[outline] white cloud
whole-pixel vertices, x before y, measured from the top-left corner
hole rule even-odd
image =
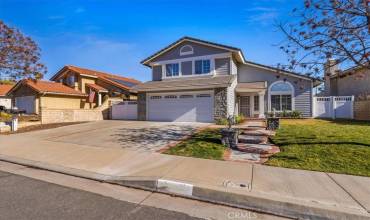
[[[47,18],[50,20],[61,20],[65,18],[65,16],[59,15],[52,15]]]
[[[261,25],[265,25],[270,24],[277,18],[279,17],[279,13],[277,9],[276,8],[268,7],[264,7],[256,6],[258,7],[254,7],[244,10],[248,12],[246,21],[249,23],[257,23]]]
[[[105,39],[87,35],[76,35],[68,34],[54,39],[42,39],[42,44],[49,45],[53,45],[52,47],[44,48],[43,53],[44,60],[49,64],[49,76],[59,70],[57,69],[69,64],[117,74],[121,74],[128,77],[132,77],[141,80],[147,79],[149,75],[148,70],[139,63],[143,56],[138,49],[137,45],[117,40]]]
[[[74,12],[78,14],[78,13],[82,13],[85,12],[85,9],[81,7],[77,7],[79,8],[76,8]]]
[[[263,13],[262,13],[250,16],[247,18],[247,22],[252,23],[257,22],[264,25],[270,23],[280,15],[276,12],[265,12]]]
[[[264,7],[255,7],[251,8],[245,10],[247,11],[260,12],[274,12],[278,11],[274,8]]]

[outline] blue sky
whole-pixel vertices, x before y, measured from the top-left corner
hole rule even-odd
[[[144,81],[150,80],[150,69],[141,65],[140,61],[165,46],[183,36],[190,36],[241,48],[248,60],[270,65],[275,65],[279,62],[284,62],[286,58],[276,45],[283,39],[283,35],[278,31],[275,25],[277,21],[288,21],[290,10],[302,1],[294,0],[241,0],[227,1],[215,0],[211,1],[197,0],[180,1],[162,0],[151,1],[147,0],[128,1],[123,0],[0,0],[0,19],[4,21],[11,26],[16,27],[36,41],[42,50],[42,62],[46,64],[48,69],[47,79],[63,66],[69,64],[118,74],[138,79]]]

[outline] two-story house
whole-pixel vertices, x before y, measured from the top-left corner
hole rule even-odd
[[[130,91],[132,87],[141,82],[133,79],[111,74],[101,72],[73,66],[65,66],[52,77],[50,81],[24,79],[20,81],[7,93],[13,100],[13,105],[19,109],[24,110],[29,114],[39,114],[42,109],[93,109],[102,106],[107,99],[128,100],[136,100],[136,92]]]
[[[312,117],[312,99],[313,87],[322,83],[313,78],[298,74],[251,62],[246,60],[241,49],[189,37],[183,37],[142,61],[142,64],[152,69],[152,80],[134,87],[138,94],[138,120],[167,121],[188,121],[211,122],[232,115],[242,114],[247,117],[263,118],[265,113],[273,110],[280,111],[300,111],[304,117]]]

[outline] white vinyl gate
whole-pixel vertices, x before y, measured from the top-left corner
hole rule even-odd
[[[342,118],[353,119],[353,107],[354,97],[352,96],[331,96],[329,97],[314,97],[313,110],[313,116],[317,118],[331,118],[333,119],[338,118]]]
[[[119,120],[137,120],[137,102],[135,101],[124,101],[112,105],[111,108],[111,113],[112,119]]]

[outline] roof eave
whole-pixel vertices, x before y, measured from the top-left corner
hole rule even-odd
[[[61,69],[50,78],[50,81],[55,81],[59,76],[60,75],[66,71],[69,70],[68,66],[65,66]]]
[[[159,56],[175,47],[185,41],[189,41],[195,43],[197,43],[209,46],[223,49],[228,50],[233,53],[237,53],[237,54],[240,58],[240,62],[243,63],[245,63],[245,59],[242,51],[238,48],[230,47],[225,45],[215,44],[198,39],[188,37],[184,37],[162,49],[145,59],[140,62],[142,64],[146,66],[150,67],[150,61],[154,59]]]
[[[311,77],[299,74],[299,73],[290,72],[285,70],[274,68],[276,67],[270,67],[265,65],[259,64],[252,62],[248,61],[244,64],[252,66],[259,68],[267,69],[271,71],[279,72],[288,75],[292,75],[290,76],[301,78],[312,81],[320,81],[320,79],[318,79]]]
[[[86,97],[89,95],[85,94],[72,94],[66,93],[56,92],[52,92],[46,91],[44,92],[40,92],[43,94],[57,95],[72,96],[82,97]]]

